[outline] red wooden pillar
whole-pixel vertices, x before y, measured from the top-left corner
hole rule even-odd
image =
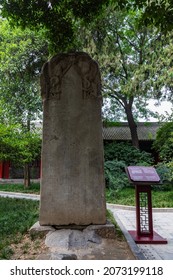
[[[9,179],[9,171],[10,163],[8,162],[0,162],[0,178],[3,179]]]
[[[4,178],[3,177],[3,164],[4,166],[3,162],[0,162],[0,179]]]
[[[10,163],[8,161],[3,163],[5,164],[4,165],[3,176],[4,179],[9,179]]]
[[[149,185],[136,185],[136,215],[137,235],[140,236],[147,236],[152,237],[153,235],[153,227],[152,210],[151,191],[151,186]]]

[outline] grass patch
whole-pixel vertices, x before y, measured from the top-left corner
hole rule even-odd
[[[111,222],[115,227],[115,229],[117,237],[121,239],[122,240],[124,240],[124,236],[114,217],[112,212],[108,209],[107,208],[106,213],[107,220]]]
[[[109,203],[124,205],[128,205],[135,206],[135,188],[123,188],[125,189],[117,190],[119,191],[108,189],[106,191],[106,201]],[[155,186],[153,191],[152,189],[152,207],[159,208],[173,208],[173,191],[167,190],[157,190]]]
[[[0,198],[0,259],[9,259],[13,252],[10,246],[13,243],[19,243],[22,237],[34,223],[38,220],[39,210],[39,203],[38,201],[34,201],[22,199]]]
[[[30,187],[29,188],[25,188],[23,184],[0,184],[0,191],[18,192],[25,193],[39,194],[40,192],[40,184],[38,183],[31,183]]]
[[[173,191],[158,191],[154,190],[153,192],[152,190],[152,203],[153,207],[160,208],[173,208]]]
[[[124,205],[135,205],[135,192],[134,188],[125,188],[117,190],[110,189],[106,189],[106,201],[109,203]]]

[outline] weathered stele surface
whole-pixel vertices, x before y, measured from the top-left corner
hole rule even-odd
[[[102,101],[100,89],[101,86],[99,69],[97,64],[87,53],[69,53],[67,54],[57,55],[44,65],[41,76],[41,90],[44,111],[43,118],[43,135],[42,158],[41,200],[39,221],[41,225],[75,225],[106,224],[105,184],[103,162],[103,145],[102,134],[101,111],[101,105]]]

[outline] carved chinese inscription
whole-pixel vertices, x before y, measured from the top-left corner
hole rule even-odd
[[[71,53],[65,56],[60,55],[53,57],[49,62],[44,65],[43,71],[44,75],[41,75],[41,90],[43,99],[47,99],[54,98],[61,99],[62,89],[62,80],[65,74],[69,71],[71,67],[81,76],[82,82],[82,92],[83,98],[96,97],[100,96],[101,85],[99,69],[97,63],[93,60],[85,53]]]

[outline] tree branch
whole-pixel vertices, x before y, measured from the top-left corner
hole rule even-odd
[[[123,97],[119,98],[120,95],[117,93],[113,94],[108,94],[109,96],[117,100],[124,109],[125,109],[125,106],[123,102],[123,98],[121,98]],[[115,94],[116,94],[116,95],[115,96]]]
[[[118,33],[117,34],[117,42],[121,56],[122,62],[122,66],[125,74],[125,78],[128,79],[128,74],[127,69],[125,65],[126,63],[125,62],[124,53],[123,53],[119,39],[120,37]]]

